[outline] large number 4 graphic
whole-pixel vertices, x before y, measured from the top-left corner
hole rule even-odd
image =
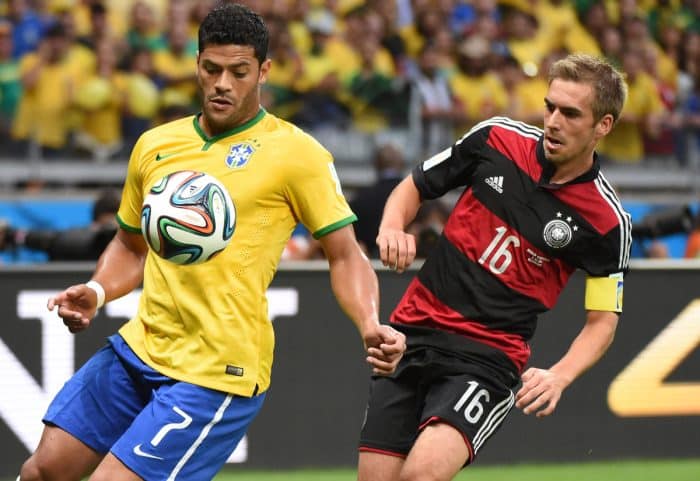
[[[468,381],[468,387],[452,409],[456,412],[459,412],[464,409],[463,413],[466,420],[473,424],[477,423],[485,411],[482,401],[488,402],[490,399],[490,393],[485,389],[476,390],[480,385],[475,381]]]
[[[611,410],[619,416],[628,417],[657,416],[700,416],[700,382],[672,382],[665,380],[700,344],[700,299],[695,299],[635,357],[612,382],[608,391],[608,404]]]
[[[507,228],[503,226],[496,227],[496,234],[490,243],[484,251],[478,261],[482,265],[488,261],[489,270],[495,274],[500,275],[506,270],[513,261],[513,257],[512,252],[508,249],[512,246],[516,248],[520,246],[520,242],[519,238],[513,235],[506,236]]]

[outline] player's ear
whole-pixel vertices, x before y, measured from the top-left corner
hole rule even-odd
[[[269,71],[271,67],[271,61],[268,57],[260,66],[259,81],[260,85],[266,83],[268,76]]]
[[[601,138],[607,135],[612,129],[614,125],[614,120],[612,114],[605,114],[597,123],[595,127],[596,138]]]

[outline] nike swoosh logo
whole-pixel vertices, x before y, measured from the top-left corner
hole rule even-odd
[[[133,449],[134,454],[138,456],[153,459],[159,460],[163,460],[163,458],[155,455],[144,452],[141,448],[141,444],[137,444]]]
[[[179,154],[179,152],[170,153],[162,154],[159,152],[158,154],[157,152],[156,159],[155,157],[156,162],[164,160],[172,156]]]

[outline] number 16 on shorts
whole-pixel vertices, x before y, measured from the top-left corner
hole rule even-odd
[[[484,386],[475,380],[471,380],[466,383],[466,388],[462,390],[459,397],[452,407],[452,419],[463,428],[463,432],[471,442],[475,455],[486,441],[500,426],[514,404],[514,393],[503,386]]]

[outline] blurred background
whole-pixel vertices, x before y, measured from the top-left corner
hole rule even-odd
[[[624,71],[631,91],[619,124],[598,150],[609,181],[616,186],[635,223],[634,257],[673,258],[696,257],[700,249],[697,217],[700,186],[700,1],[686,0],[242,0],[264,16],[271,32],[270,56],[274,65],[263,91],[263,107],[311,132],[334,154],[345,193],[360,216],[358,235],[371,255],[382,204],[391,189],[417,162],[443,149],[480,120],[500,114],[541,126],[548,65],[568,52],[583,52],[606,57]],[[3,0],[0,6],[0,263],[18,263],[96,257],[101,242],[82,252],[63,253],[56,231],[101,228],[103,223],[93,211],[96,200],[120,189],[131,147],[144,130],[174,118],[198,112],[195,66],[197,25],[216,0]],[[454,197],[448,196],[441,205],[427,205],[412,228],[427,252]],[[314,259],[320,251],[301,226],[291,239],[284,259]]]
[[[634,472],[583,475],[565,466],[567,475],[525,477],[520,467],[512,479],[698,479],[700,416],[700,300],[696,299],[700,272],[700,232],[700,0],[240,0],[264,16],[271,33],[272,72],[262,94],[265,109],[308,130],[333,153],[343,189],[359,219],[355,231],[370,257],[376,258],[374,242],[384,202],[390,191],[418,162],[445,148],[479,121],[498,114],[541,126],[548,65],[570,51],[605,56],[626,73],[630,95],[619,123],[598,150],[606,177],[617,189],[634,222],[633,269],[626,283],[625,313],[614,347],[600,365],[567,392],[567,400],[550,421],[535,421],[517,413],[480,462],[496,464],[562,461],[597,461],[645,458],[687,458],[695,463],[668,462],[656,471],[641,463]],[[80,336],[70,336],[44,306],[48,294],[90,276],[93,262],[116,231],[114,220],[130,150],[138,136],[149,127],[199,111],[195,73],[197,24],[217,2],[207,0],[0,0],[0,316],[0,371],[12,374],[0,377],[0,476],[13,476],[39,438],[41,413],[62,382],[136,309],[137,293],[107,305],[92,330]],[[356,438],[364,409],[367,372],[356,335],[332,297],[318,243],[299,225],[283,253],[283,265],[269,292],[278,341],[273,385],[263,414],[231,461],[255,468],[354,467]],[[559,358],[562,340],[574,337],[579,326],[584,277],[576,275],[554,311],[542,317],[542,334],[533,341],[535,363],[548,364]],[[418,257],[424,257],[440,233],[458,192],[424,204],[410,229],[418,238]],[[398,276],[375,263],[382,287],[382,319],[386,319],[412,274]],[[336,343],[309,342],[309,338],[336,339]],[[683,465],[683,472],[673,476],[670,468]],[[343,362],[318,364],[318,359],[337,359]],[[501,469],[488,479],[505,479]]]

